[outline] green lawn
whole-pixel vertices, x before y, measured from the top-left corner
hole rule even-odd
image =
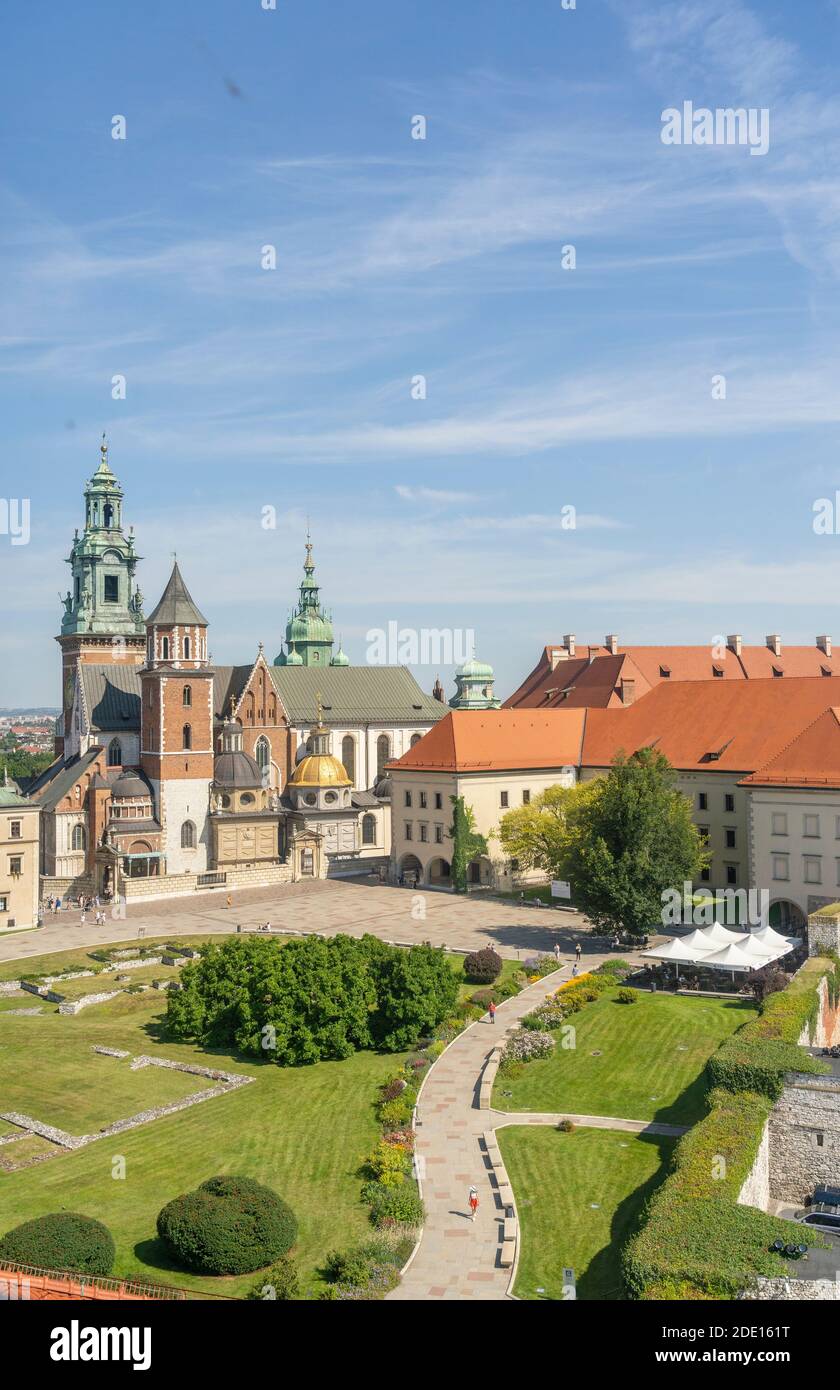
[[[619,1300],[625,1297],[620,1272],[620,1250],[637,1226],[644,1203],[665,1176],[676,1139],[582,1128],[571,1134],[558,1133],[553,1127],[520,1126],[497,1129],[502,1155],[515,1192],[521,1228],[521,1251],[514,1292],[522,1300],[563,1299],[563,1269],[574,1269],[576,1297],[583,1300]]]
[[[550,1058],[527,1063],[516,1077],[499,1076],[494,1089],[493,1105],[502,1110],[601,1115],[691,1125],[705,1114],[703,1073],[706,1061],[724,1039],[755,1015],[756,1009],[747,1002],[640,993],[636,1004],[619,1004],[613,996],[604,996],[569,1019],[575,1030],[573,1048],[563,1047],[563,1035],[558,1032],[555,1052]]]
[[[241,1297],[258,1276],[213,1280],[191,1276],[172,1267],[154,1232],[157,1213],[166,1202],[219,1172],[242,1172],[267,1184],[288,1200],[297,1215],[300,1231],[297,1254],[304,1287],[319,1285],[318,1271],[328,1251],[357,1243],[370,1230],[367,1209],[360,1200],[360,1166],[380,1135],[374,1108],[379,1084],[402,1063],[404,1056],[361,1053],[345,1061],[288,1069],[223,1051],[210,1052],[163,1038],[160,1027],[167,997],[152,990],[92,1006],[75,1016],[59,1015],[55,1006],[45,1004],[41,1017],[17,1018],[0,1012],[0,1111],[16,1109],[76,1133],[87,1132],[160,1101],[207,1085],[205,1081],[153,1067],[130,1073],[127,1061],[94,1055],[93,1044],[224,1068],[256,1078],[252,1084],[174,1115],[16,1172],[0,1172],[0,1233],[32,1217],[63,1209],[79,1211],[104,1221],[117,1244],[115,1274],[146,1274],[189,1288]],[[4,967],[4,975],[85,966],[86,952],[78,951]],[[45,1151],[42,1140],[25,1140],[0,1148],[4,1164]],[[111,1176],[115,1157],[126,1158],[125,1179]],[[14,1002],[17,1006],[38,1005],[33,995]],[[97,981],[78,981],[79,985],[102,987]]]

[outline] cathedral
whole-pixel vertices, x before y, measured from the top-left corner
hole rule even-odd
[[[384,767],[407,751],[446,713],[439,685],[434,696],[424,694],[406,666],[353,666],[334,640],[332,620],[322,606],[309,535],[297,605],[289,616],[281,651],[270,664],[260,643],[255,658],[244,666],[210,663],[207,620],[188,589],[176,560],[161,598],[146,617],[137,575],[140,562],[133,529],[123,527],[123,490],[111,468],[104,436],[97,470],[85,488],[84,529],[75,533],[69,556],[70,577],[58,639],[62,665],[62,711],[56,727],[56,760],[29,788],[30,799],[41,808],[41,897],[98,894],[105,899],[137,899],[374,871],[389,872],[391,844],[390,783]]]

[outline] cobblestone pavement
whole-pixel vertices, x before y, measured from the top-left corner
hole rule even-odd
[[[78,909],[47,917],[41,929],[0,936],[0,961],[24,960],[32,956],[134,939],[142,928],[147,938],[234,932],[237,926],[255,927],[269,920],[274,928],[361,935],[368,931],[387,940],[424,941],[470,950],[491,944],[503,956],[517,958],[552,949],[556,941],[565,960],[571,957],[577,939],[582,941],[584,967],[594,946],[585,919],[575,913],[525,907],[479,897],[334,880],[301,883],[233,892],[231,908],[226,907],[226,894],[195,895],[128,907],[126,920],[106,919],[106,925],[97,928],[89,919],[82,928]]]
[[[387,1298],[400,1301],[506,1299],[512,1272],[499,1264],[503,1215],[480,1140],[483,1132],[512,1124],[548,1124],[567,1117],[580,1123],[634,1132],[679,1134],[685,1131],[669,1126],[614,1118],[515,1113],[478,1109],[479,1076],[488,1055],[525,1016],[570,975],[568,965],[498,1006],[495,1025],[481,1019],[457,1037],[431,1070],[419,1097],[416,1148],[427,1217],[419,1247],[400,1285]],[[470,1185],[478,1187],[479,1205],[476,1222],[471,1221],[467,1202]],[[591,968],[608,957],[602,954],[586,959]]]

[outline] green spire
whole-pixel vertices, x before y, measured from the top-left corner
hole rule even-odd
[[[103,433],[98,467],[85,488],[85,524],[82,536],[76,531],[69,559],[72,587],[63,600],[65,610],[61,626],[62,635],[81,633],[130,636],[143,634],[145,630],[140,591],[133,586],[138,557],[134,547],[133,527],[126,538],[123,530],[122,517],[123,489],[109,466],[107,441]]]
[[[321,606],[310,537],[307,530],[306,555],[304,563],[304,576],[301,582],[299,602],[286,627],[286,651],[279,654],[275,661],[275,665],[299,664],[307,667],[330,665],[334,639],[331,620]],[[292,652],[299,658],[294,661]]]

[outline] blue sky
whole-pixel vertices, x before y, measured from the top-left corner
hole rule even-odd
[[[710,642],[721,632],[808,642],[826,630],[839,639],[840,537],[813,534],[813,503],[840,488],[840,141],[838,1],[582,0],[569,12],[556,0],[362,0],[279,0],[275,12],[252,0],[39,7],[12,0],[5,9],[4,117],[0,139],[0,401],[5,429],[0,496],[31,498],[31,543],[15,547],[0,535],[0,704],[59,703],[58,630],[70,542],[104,428],[144,560],[139,581],[150,606],[164,584],[174,549],[195,598],[210,619],[216,660],[248,662],[262,639],[274,655],[299,581],[307,514],[325,599],[352,660],[364,660],[366,631],[377,626],[472,628],[505,696],[533,665],[543,644],[571,631],[584,640]],[[660,112],[688,100],[698,105],[769,107],[772,144],[763,158],[743,148],[663,146]],[[260,268],[263,245],[277,247],[277,270]],[[427,140],[411,139],[411,118],[427,117]],[[126,116],[127,140],[111,139],[113,115]],[[111,399],[113,375],[126,375],[126,400]],[[577,530],[561,529],[561,508],[576,507]],[[415,375],[427,376],[427,399],[411,399]],[[727,399],[712,399],[711,377],[723,373]],[[562,269],[562,246],[575,245],[576,269]],[[277,508],[277,529],[262,529],[263,507]]]

